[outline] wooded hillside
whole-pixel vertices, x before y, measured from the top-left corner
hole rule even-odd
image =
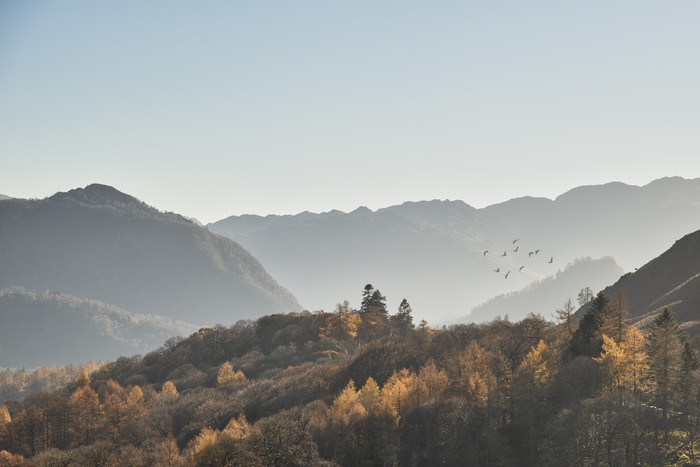
[[[169,339],[163,347],[144,356],[124,357],[89,374],[86,370],[76,380],[59,391],[34,393],[21,401],[6,401],[0,410],[0,450],[9,466],[31,461],[40,465],[254,465],[266,466],[301,465],[695,465],[699,399],[697,348],[681,333],[671,312],[658,313],[647,333],[629,325],[623,300],[608,300],[602,293],[593,299],[579,322],[569,302],[558,310],[556,326],[536,314],[516,323],[500,320],[480,325],[458,325],[439,330],[412,323],[412,309],[406,300],[394,315],[387,312],[383,295],[368,284],[358,311],[340,303],[334,312],[294,313],[202,329],[184,339]]]

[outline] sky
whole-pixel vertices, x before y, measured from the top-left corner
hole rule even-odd
[[[576,186],[619,181],[640,186],[662,176],[700,177],[700,1],[574,1],[436,1],[265,1],[122,1],[118,2],[6,0],[0,3],[0,193],[16,197],[40,198],[92,183],[108,184],[162,210],[192,216],[205,223],[240,214],[291,214],[305,211],[352,210],[362,205],[375,209],[411,200],[460,199],[477,208],[525,195],[553,198]]]

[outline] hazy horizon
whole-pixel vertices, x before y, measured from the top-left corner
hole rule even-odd
[[[700,3],[684,1],[661,5],[648,2],[525,5],[517,2],[490,4],[451,2],[436,5],[399,3],[293,4],[278,2],[262,4],[161,2],[105,4],[77,1],[52,4],[29,1],[0,4],[0,147],[5,169],[0,174],[0,192],[10,196],[39,198],[96,182],[111,185],[163,210],[181,213],[208,223],[236,214],[286,214],[385,207],[409,200],[460,199],[477,208],[524,196],[553,198],[573,187],[618,181],[638,186],[663,176],[700,177],[700,142],[696,130],[700,123],[700,65],[691,58],[700,42],[700,31],[696,26]]]

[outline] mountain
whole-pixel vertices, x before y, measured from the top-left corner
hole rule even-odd
[[[462,201],[432,201],[412,202],[373,211],[363,207],[349,213],[338,211],[281,216],[233,216],[208,225],[209,230],[236,240],[264,263],[272,275],[291,288],[305,307],[331,309],[345,297],[358,306],[360,291],[369,282],[387,296],[390,310],[394,311],[403,297],[408,298],[416,316],[430,321],[453,320],[494,296],[517,291],[534,281],[550,276],[577,258],[611,256],[627,271],[647,262],[683,234],[700,228],[700,179],[690,180],[675,177],[656,180],[642,187],[616,183],[575,188],[554,199],[522,197],[477,210]],[[580,283],[580,288],[593,283],[595,276]],[[499,267],[502,275],[492,272]],[[539,254],[528,255],[539,248]]]
[[[565,268],[554,275],[534,282],[523,289],[509,294],[500,295],[473,309],[469,316],[460,321],[475,322],[481,322],[488,321],[499,315],[503,317],[507,315],[510,320],[517,321],[524,319],[530,312],[542,314],[546,320],[550,320],[556,309],[561,308],[564,302],[570,298],[575,305],[577,295],[581,288],[588,286],[593,290],[600,290],[607,284],[618,279],[624,272],[611,256],[599,259],[581,258],[576,260]]]
[[[6,195],[0,194],[0,200],[5,199],[10,199],[12,198]]]
[[[255,258],[234,241],[216,235],[177,214],[160,212],[140,201],[109,186],[95,184],[84,188],[59,193],[42,200],[11,199],[0,202],[0,287],[21,286],[34,291],[51,290],[116,305],[133,313],[160,315],[201,325],[232,322],[241,318],[250,318],[269,313],[301,310],[293,295],[278,284]]]
[[[31,368],[43,365],[63,365],[91,360],[114,360],[122,355],[144,354],[159,347],[168,338],[180,335],[187,335],[196,329],[193,325],[182,322],[175,323],[161,316],[135,315],[117,307],[56,292],[32,293],[20,288],[0,289],[0,368],[21,367]]]
[[[673,312],[679,322],[687,323],[685,326],[698,326],[700,319],[700,230],[683,237],[674,243],[671,248],[636,271],[625,275],[612,285],[602,290],[605,296],[611,299],[621,291],[626,297],[631,319],[642,326],[648,325],[655,315],[667,307]],[[578,314],[587,307],[583,306]]]

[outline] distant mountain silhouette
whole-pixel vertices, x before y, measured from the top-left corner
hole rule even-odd
[[[305,213],[285,216],[233,216],[208,225],[209,230],[236,240],[263,262],[273,276],[290,288],[305,307],[332,309],[335,303],[347,297],[357,307],[363,284],[371,283],[387,296],[390,311],[395,310],[403,296],[409,300],[416,316],[431,320],[453,320],[468,313],[473,307],[497,295],[519,290],[534,280],[550,276],[576,258],[612,256],[627,271],[647,262],[681,236],[700,227],[700,179],[689,180],[675,177],[657,180],[641,187],[619,183],[575,188],[554,199],[522,197],[478,210],[461,201],[437,201],[410,202],[374,211],[362,207],[350,213],[335,211],[319,214]],[[519,251],[515,252],[513,240],[519,238]],[[503,274],[493,273],[499,267]],[[508,270],[514,271],[505,279]]]
[[[31,368],[42,365],[62,365],[93,360],[113,360],[122,355],[144,354],[159,347],[168,338],[179,335],[186,336],[196,329],[190,324],[182,322],[175,323],[162,317],[131,314],[117,307],[56,292],[47,292],[40,294],[28,292],[21,288],[0,289],[0,368],[17,367]]]
[[[10,199],[12,198],[6,195],[0,194],[0,200],[5,199]]]
[[[34,291],[51,290],[113,304],[134,313],[154,314],[202,325],[211,325],[217,322],[230,323],[242,318],[253,318],[267,313],[297,311],[301,309],[291,293],[277,284],[256,259],[234,241],[216,235],[176,214],[161,212],[128,195],[108,186],[95,184],[39,200],[12,199],[0,202],[0,287],[21,286]]]
[[[700,333],[700,230],[683,237],[674,243],[672,247],[633,273],[626,274],[612,285],[603,289],[603,293],[610,299],[616,296],[619,290],[626,295],[631,318],[642,326],[648,325],[655,315],[667,307],[671,310],[679,321],[695,327],[694,335]],[[582,313],[587,307],[583,306],[577,313]]]
[[[624,272],[611,256],[599,259],[581,258],[576,260],[565,268],[554,275],[534,282],[521,290],[507,294],[500,295],[473,309],[470,315],[460,320],[460,322],[481,322],[493,320],[494,316],[508,317],[513,322],[524,319],[530,312],[542,314],[546,320],[551,321],[556,309],[561,307],[567,299],[571,299],[574,307],[578,307],[577,296],[582,287],[589,287],[593,290],[600,290],[607,284],[618,279]]]

